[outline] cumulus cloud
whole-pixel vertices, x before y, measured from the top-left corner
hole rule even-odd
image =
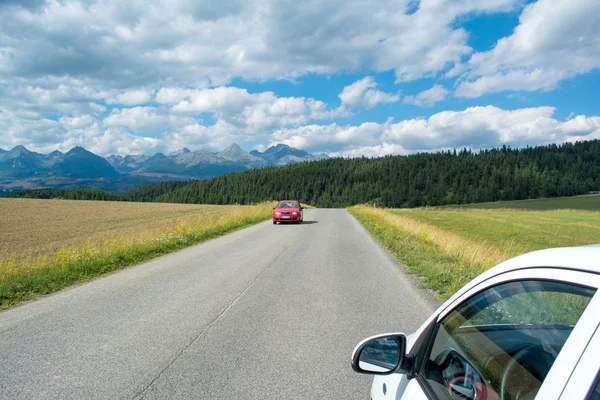
[[[350,150],[358,144],[366,145],[370,144],[375,145],[379,144],[379,140],[378,136],[382,130],[382,125],[375,123],[370,122],[355,126],[348,126],[342,127],[335,123],[328,125],[311,125],[294,128],[288,128],[279,130],[273,133],[270,139],[271,145],[282,143],[309,151],[318,152],[324,152],[340,154]]]
[[[390,103],[398,101],[400,97],[398,94],[389,94],[376,89],[377,84],[372,77],[368,76],[345,87],[339,96],[343,106],[354,108],[362,106],[368,109],[374,108],[378,103]]]
[[[510,36],[500,39],[492,50],[473,54],[468,64],[468,72],[456,91],[456,96],[467,97],[477,97],[483,94],[511,90],[550,90],[556,88],[560,81],[600,67],[600,17],[597,0],[539,0],[525,8],[520,17],[519,24]]]
[[[36,144],[42,149],[46,142],[67,143],[70,135],[81,135],[75,128],[81,128],[94,122],[100,130],[127,132],[143,138],[144,134],[174,140],[165,147],[182,146],[195,146],[217,150],[225,143],[266,140],[268,132],[288,126],[297,126],[305,124],[312,120],[327,120],[347,113],[342,109],[330,109],[326,103],[316,99],[301,97],[279,97],[272,92],[249,93],[246,89],[226,86],[200,89],[162,88],[155,93],[151,90],[119,91],[97,91],[85,86],[77,87],[73,83],[65,84],[61,83],[54,87],[28,86],[20,88],[0,85],[0,111],[0,128],[10,132],[10,136],[0,137],[0,146],[10,147],[16,144]],[[155,143],[141,140],[138,149],[147,144],[146,154],[155,148]],[[127,104],[149,103],[154,105],[123,107]],[[103,103],[115,104],[109,113]],[[96,146],[96,142],[87,144],[76,142],[85,147]],[[60,115],[58,122],[46,115]],[[125,154],[129,146],[124,146],[118,153]],[[42,135],[44,128],[48,131],[46,135]]]
[[[279,97],[272,92],[249,93],[246,89],[234,87],[218,87],[197,90],[169,88],[161,89],[156,96],[158,102],[172,106],[171,111],[176,114],[187,115],[193,115],[205,113],[213,113],[216,120],[221,120],[235,126],[246,129],[250,133],[276,129],[284,126],[305,124],[310,120],[328,119],[345,114],[344,110],[329,109],[326,103],[311,98],[297,97]]]
[[[113,110],[110,115],[103,119],[104,125],[108,127],[118,127],[128,128],[135,132],[143,133],[146,132],[162,132],[170,128],[181,126],[195,122],[194,118],[188,118],[169,114],[167,110],[149,106],[140,107],[117,109]]]
[[[163,139],[135,135],[120,127],[115,128],[107,127],[93,115],[82,115],[74,117],[62,117],[57,120],[43,119],[25,120],[2,113],[0,117],[0,130],[8,133],[2,136],[1,147],[9,148],[19,145],[24,145],[31,150],[44,153],[48,153],[57,149],[64,152],[76,146],[82,146],[93,152],[101,155],[116,154],[130,154],[153,153],[159,151],[164,151],[167,147]]]
[[[432,88],[423,91],[414,96],[406,96],[403,101],[404,103],[416,105],[420,107],[429,107],[440,101],[446,99],[449,93],[450,93],[448,89],[439,84],[435,84]]]
[[[325,151],[331,155],[350,156],[382,156],[388,154],[405,154],[467,147],[475,150],[500,146],[504,144],[516,147],[539,144],[568,142],[600,138],[600,117],[587,117],[581,114],[566,121],[561,121],[553,117],[556,110],[552,107],[543,107],[506,110],[491,106],[468,108],[462,111],[446,111],[435,114],[428,118],[409,119],[393,123],[389,121],[383,124],[365,123],[358,126],[340,126],[336,123],[327,125],[314,125],[278,130],[271,136],[271,144],[283,143],[297,147],[313,150]]]
[[[399,82],[435,75],[453,65],[472,52],[467,43],[467,33],[454,24],[458,18],[475,14],[510,11],[519,6],[521,0],[472,1],[460,0],[422,0],[416,12],[412,0],[385,0],[378,3],[375,10],[372,2],[365,0],[335,0],[319,3],[266,1],[262,0],[220,2],[179,0],[133,1],[125,3],[115,0],[96,1],[56,0],[26,8],[15,4],[0,9],[0,73],[31,77],[66,75],[108,83],[115,88],[135,88],[158,82],[163,86],[173,83],[198,86],[208,81],[217,86],[225,84],[233,77],[240,76],[249,79],[295,78],[310,73],[320,74],[348,70],[394,71]]]
[[[151,102],[153,96],[153,92],[149,90],[135,89],[133,90],[128,90],[118,94],[112,98],[107,99],[107,103],[112,104],[121,104],[127,106],[131,106],[145,104]]]
[[[600,23],[595,0],[540,0],[523,8],[518,27],[491,50],[474,54],[468,43],[469,33],[460,26],[463,20],[479,14],[516,11],[524,6],[523,0],[382,0],[376,7],[368,0],[335,0],[313,3],[252,0],[223,2],[179,0],[132,1],[100,0],[0,1],[0,148],[23,143],[39,151],[78,144],[102,153],[150,152],[187,146],[217,150],[234,142],[284,142],[316,152],[349,155],[372,155],[437,149],[428,145],[479,147],[498,144],[541,143],[597,136],[597,117],[575,116],[564,123],[553,118],[554,109],[543,107],[509,111],[487,106],[402,121],[343,126],[331,121],[357,110],[400,101],[399,90],[384,92],[372,76],[378,72],[392,71],[397,84],[423,78],[458,78],[455,96],[470,97],[506,90],[552,90],[560,81],[600,66]],[[231,85],[233,78],[260,83],[277,78],[300,82],[306,74],[326,75],[349,72],[370,74],[346,87],[339,94],[340,106],[335,108],[316,98],[280,96],[271,91],[253,92]],[[427,107],[448,97],[448,89],[436,83],[432,88],[405,98],[404,103]]]

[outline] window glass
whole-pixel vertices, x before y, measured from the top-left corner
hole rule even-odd
[[[289,201],[287,202],[280,202],[277,207],[278,208],[298,208],[298,203],[294,201]]]
[[[423,374],[428,384],[440,399],[533,399],[537,393],[557,356],[575,325],[594,294],[594,290],[570,284],[545,281],[522,281],[503,284],[486,290],[474,296],[448,315],[440,324],[428,360],[424,365]]]
[[[600,400],[600,375],[599,375],[596,380],[596,384],[595,386],[592,390],[589,395],[588,400]]]

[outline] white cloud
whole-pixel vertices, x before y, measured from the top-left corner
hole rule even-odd
[[[150,137],[143,137],[131,134],[119,128],[110,128],[104,130],[101,134],[88,138],[83,138],[81,145],[86,145],[88,149],[98,154],[106,155],[111,154],[153,154],[157,152],[163,151],[167,148],[163,140]]]
[[[551,107],[542,107],[511,110],[505,110],[492,106],[467,108],[463,111],[446,111],[435,114],[428,118],[418,118],[405,120],[394,123],[390,121],[383,124],[365,123],[358,126],[340,126],[336,123],[328,125],[313,125],[284,129],[274,132],[270,140],[270,144],[283,143],[312,151],[323,151],[335,156],[382,156],[388,154],[405,154],[467,147],[475,150],[500,146],[504,144],[516,147],[540,144],[569,142],[600,138],[600,117],[588,117],[580,115],[563,122],[554,118],[555,109]]]
[[[208,126],[197,124],[192,124],[186,125],[180,128],[171,130],[164,135],[164,141],[167,148],[172,151],[187,147],[191,149],[202,149],[214,151],[218,151],[223,149],[233,143],[242,143],[257,140],[266,140],[268,136],[265,134],[251,134],[223,120],[218,120],[215,124]]]
[[[519,24],[510,36],[500,39],[491,51],[473,54],[468,64],[469,71],[457,89],[456,95],[463,97],[477,97],[485,93],[501,92],[507,90],[550,90],[556,88],[560,81],[600,67],[600,17],[597,0],[540,0],[526,7],[520,17]]]
[[[234,77],[259,83],[277,78],[299,81],[308,74],[393,71],[397,83],[423,78],[459,77],[456,96],[469,97],[506,90],[553,90],[560,81],[600,66],[600,23],[596,0],[540,0],[526,7],[513,34],[499,41],[492,50],[475,54],[468,44],[469,33],[459,26],[464,19],[483,13],[509,12],[523,7],[523,0],[385,0],[375,4],[367,0],[333,0],[325,2],[232,1],[224,2],[168,0],[122,2],[114,0],[54,0],[0,5],[0,148],[23,143],[39,150],[76,143],[103,152],[126,153],[134,149],[145,152],[189,145],[217,150],[233,142],[282,141],[317,151],[351,155],[396,153],[433,149],[433,145],[485,146],[504,143],[543,143],[597,135],[597,117],[577,116],[562,123],[553,118],[554,109],[546,107],[509,111],[487,106],[385,124],[366,123],[358,126],[318,125],[314,124],[350,114],[353,109],[400,101],[399,90],[389,94],[379,89],[370,75],[344,88],[340,94],[341,106],[333,109],[318,99],[303,97],[281,97],[270,91],[255,93],[228,85]],[[436,84],[430,89],[403,100],[426,108],[448,97],[448,89]],[[143,137],[147,131],[157,137]]]
[[[174,87],[163,87],[156,93],[155,98],[156,102],[160,104],[166,104],[173,105],[178,103],[186,98],[190,97],[194,90]]]
[[[157,151],[169,152],[184,147],[195,149],[220,150],[234,142],[262,142],[272,144],[283,143],[312,152],[325,152],[334,156],[380,156],[388,154],[404,154],[466,147],[476,149],[495,147],[505,144],[515,147],[540,144],[570,142],[581,140],[600,139],[600,116],[575,115],[564,121],[554,118],[554,107],[542,107],[507,110],[492,106],[466,108],[462,111],[446,111],[435,114],[428,118],[416,118],[394,122],[390,120],[384,123],[367,122],[356,126],[342,126],[336,123],[324,125],[303,125],[278,129],[271,134],[267,132],[250,133],[236,125],[220,120],[209,126],[188,120],[183,120],[172,129],[157,137],[148,137],[133,135],[120,126],[110,126],[94,115],[83,115],[75,117],[64,117],[57,120],[23,120],[8,114],[0,114],[0,129],[9,133],[0,139],[0,148],[10,148],[20,143],[35,151],[48,152],[57,148],[63,152],[79,144],[99,154],[152,154]],[[141,126],[165,122],[152,120],[162,112],[137,106],[120,117],[149,116],[151,122],[139,122]]]
[[[161,109],[154,107],[146,106],[140,107],[117,109],[113,110],[110,115],[103,120],[104,125],[108,127],[123,127],[128,128],[135,132],[162,132],[170,128],[181,126],[194,122],[192,118],[168,114],[168,110]]]
[[[375,4],[366,0],[336,0],[314,3],[262,0],[215,2],[180,0],[131,1],[126,4],[118,0],[90,1],[56,1],[43,2],[36,7],[3,7],[0,11],[0,71],[3,75],[35,77],[58,76],[84,77],[119,88],[135,89],[152,84],[163,86],[226,84],[233,77],[261,80],[299,77],[310,73],[325,74],[350,70],[395,71],[398,82],[439,74],[473,51],[467,44],[467,32],[455,26],[456,19],[479,13],[507,12],[518,7],[522,0],[469,1],[463,0],[422,0],[416,13],[405,13],[415,2],[411,0],[384,0]]]
[[[282,143],[312,152],[343,153],[350,150],[358,145],[375,145],[379,144],[378,135],[381,133],[382,125],[375,123],[369,122],[356,126],[350,126],[342,127],[335,123],[328,125],[313,125],[303,126],[296,128],[282,129],[274,132],[270,139],[270,145]]]
[[[416,105],[420,107],[429,107],[440,101],[444,100],[448,96],[449,92],[446,88],[439,84],[435,84],[432,88],[423,91],[414,96],[406,96],[403,101],[404,103]]]
[[[162,139],[134,135],[127,132],[122,128],[107,128],[102,126],[102,122],[92,115],[82,115],[75,117],[62,117],[57,121],[48,119],[34,120],[23,120],[19,118],[14,118],[10,113],[1,113],[0,118],[0,129],[8,133],[0,138],[0,147],[11,148],[17,145],[25,145],[28,149],[43,153],[48,153],[57,149],[65,152],[76,146],[82,146],[91,151],[101,155],[114,154],[128,154],[153,153],[157,151],[163,151],[165,143]]]
[[[15,143],[31,144],[33,138],[38,138],[40,147],[46,142],[67,143],[70,135],[81,135],[76,129],[95,122],[100,130],[108,128],[112,131],[129,131],[134,134],[152,133],[152,135],[172,138],[176,141],[169,148],[187,143],[216,150],[228,140],[237,142],[256,141],[258,137],[266,140],[268,132],[288,126],[297,126],[305,124],[312,120],[326,120],[345,114],[345,110],[329,108],[326,103],[316,99],[300,97],[279,97],[272,92],[249,93],[246,89],[234,87],[219,87],[207,89],[165,88],[158,90],[152,99],[152,90],[148,89],[137,91],[97,91],[84,86],[78,87],[61,83],[54,87],[24,86],[0,86],[0,130],[3,122],[11,132],[11,140],[0,141],[0,145],[11,146]],[[146,102],[156,100],[157,106],[149,105],[126,108],[123,103]],[[105,115],[106,107],[98,103],[104,100],[115,105],[110,114]],[[57,114],[59,122],[44,117]],[[40,139],[43,129],[48,129],[49,133]],[[50,134],[53,129],[58,129],[59,134]],[[125,145],[120,153],[124,153],[129,147]],[[172,131],[171,136],[165,133]],[[91,142],[88,146],[96,145]]]
[[[110,104],[120,104],[130,106],[145,104],[151,102],[153,95],[152,91],[146,90],[136,89],[122,92],[107,101]]]
[[[339,96],[343,106],[347,106],[351,108],[364,107],[368,109],[374,108],[378,103],[390,103],[398,101],[400,97],[398,94],[389,94],[376,89],[377,84],[372,77],[368,76],[345,87]]]
[[[278,97],[272,92],[250,93],[245,89],[234,87],[216,87],[218,88],[202,89],[198,90],[169,88],[160,90],[157,94],[157,101],[166,104],[172,104],[172,113],[186,115],[195,115],[205,113],[212,113],[214,118],[245,129],[249,133],[256,133],[291,125],[295,126],[306,123],[312,119],[328,119],[345,114],[344,110],[334,110],[328,109],[327,104],[321,101],[309,98],[299,97]]]

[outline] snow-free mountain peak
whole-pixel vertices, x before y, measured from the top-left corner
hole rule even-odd
[[[30,151],[22,145],[17,145],[6,153],[4,157],[11,158],[15,158],[25,155],[37,154]]]
[[[222,151],[216,154],[223,158],[233,162],[237,162],[245,166],[250,169],[263,167],[268,165],[267,161],[259,157],[249,153],[245,151],[238,145],[234,143]]]
[[[191,152],[187,147],[186,149],[185,147],[181,149],[176,151],[169,154],[170,157],[174,157],[183,154],[189,153]]]
[[[271,165],[283,165],[303,162],[313,160],[316,158],[304,150],[297,149],[284,144],[279,144],[270,147],[262,153],[255,150],[250,153],[267,161]]]

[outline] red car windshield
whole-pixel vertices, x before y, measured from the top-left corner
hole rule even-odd
[[[276,208],[299,208],[299,206],[298,202],[294,201],[283,201],[278,204]]]

